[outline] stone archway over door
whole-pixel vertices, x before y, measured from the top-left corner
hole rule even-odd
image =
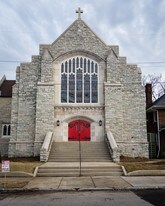
[[[90,141],[91,137],[90,136],[90,122],[88,122],[84,120],[75,120],[68,123],[68,141]]]

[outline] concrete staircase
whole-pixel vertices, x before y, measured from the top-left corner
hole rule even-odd
[[[66,177],[68,176],[73,177],[80,176],[80,165],[79,146],[79,142],[68,142],[64,143],[53,143],[50,154],[48,162],[39,167],[36,176],[41,177]],[[104,142],[81,142],[81,176],[119,176],[123,175],[123,172],[122,167],[116,164],[111,161],[109,151]]]
[[[67,142],[63,143],[53,143],[49,157],[49,162],[78,162],[80,161],[79,146],[79,142]],[[104,142],[81,142],[81,161],[84,162],[107,162],[111,161],[109,151]]]
[[[70,163],[66,162],[60,163],[54,162],[56,163],[48,162],[38,168],[37,175],[35,176],[40,177],[76,177],[80,176],[80,166],[79,162],[74,162]],[[81,167],[81,176],[121,176],[123,175],[123,171],[121,167],[121,166],[111,162],[87,162],[82,162]]]

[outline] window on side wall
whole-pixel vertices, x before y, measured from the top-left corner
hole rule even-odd
[[[2,127],[2,137],[9,137],[11,133],[11,125],[9,124],[3,124]]]

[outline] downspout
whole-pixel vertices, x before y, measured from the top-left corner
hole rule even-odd
[[[159,115],[158,110],[156,110],[157,114],[157,128],[158,132],[157,130],[158,140],[158,150],[157,159],[159,157],[160,153],[160,130],[159,119]]]

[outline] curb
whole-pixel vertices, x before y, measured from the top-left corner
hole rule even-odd
[[[160,186],[156,187],[148,187],[142,186],[144,187],[136,187],[120,188],[112,188],[114,187],[110,188],[78,188],[62,189],[41,189],[37,188],[33,189],[23,189],[17,188],[13,189],[15,188],[4,189],[0,188],[0,194],[7,193],[18,193],[22,192],[20,193],[39,192],[84,192],[97,191],[95,192],[100,191],[126,191],[143,190],[152,190],[150,189],[154,190],[163,189],[164,191],[165,187],[165,186],[159,187]]]

